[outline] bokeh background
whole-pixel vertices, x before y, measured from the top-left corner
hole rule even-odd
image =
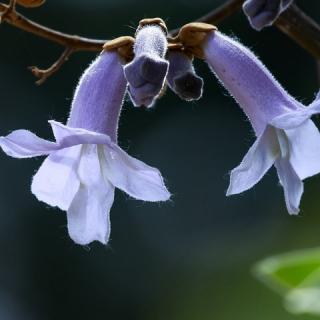
[[[254,263],[270,255],[301,248],[320,246],[320,176],[306,180],[300,216],[292,217],[287,214],[282,191],[273,168],[255,188],[241,195],[225,198],[229,171],[239,163],[254,139],[253,132],[243,113],[210,73],[205,63],[196,61],[196,68],[205,81],[204,95],[200,101],[192,103],[182,101],[170,91],[150,110],[134,109],[128,99],[125,103],[120,125],[119,142],[130,154],[160,169],[173,196],[172,201],[161,205],[138,202],[118,191],[111,213],[112,231],[110,243],[107,247],[94,243],[87,247],[76,246],[67,235],[65,213],[37,201],[30,191],[31,178],[43,159],[18,160],[0,154],[0,320],[110,319],[169,320],[209,319],[284,320],[298,318],[284,311],[280,297],[256,280],[252,273]],[[52,138],[47,119],[66,121],[74,88],[80,75],[96,54],[90,53],[76,53],[60,71],[39,88],[33,84],[35,80],[26,67],[32,65],[46,67],[57,58],[63,48],[47,41],[28,34],[4,24],[0,26],[0,134],[4,135],[15,129],[26,127],[44,138]],[[54,0],[48,0],[42,8],[21,11],[38,22],[65,32],[106,39],[132,33],[140,18],[159,16],[166,20],[169,28],[175,28],[206,13],[223,2],[210,0],[182,0],[158,1],[134,0]],[[237,37],[256,52],[290,93],[305,103],[311,102],[319,88],[315,60],[274,27],[259,33],[252,30],[241,12],[219,24],[219,30]],[[320,3],[316,1],[298,1],[299,5],[316,20],[320,21]],[[303,315],[304,320],[314,318]]]

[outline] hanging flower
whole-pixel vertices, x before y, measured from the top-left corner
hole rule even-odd
[[[250,23],[253,28],[259,31],[263,28],[267,26],[271,26],[281,14],[284,11],[292,4],[293,0],[246,0],[243,5],[243,10],[247,17]]]
[[[202,78],[198,76],[195,72],[192,62],[192,58],[184,53],[178,50],[172,50],[168,52],[169,69],[167,77],[167,82],[170,88],[182,99],[188,101],[197,100],[201,98],[203,89],[203,82]]]
[[[116,50],[102,52],[83,74],[76,89],[73,100],[69,119],[66,125],[54,121],[50,122],[56,142],[45,141],[27,130],[17,130],[5,137],[0,137],[0,145],[4,152],[13,157],[24,158],[48,155],[40,168],[33,178],[31,189],[38,199],[52,206],[56,206],[67,212],[68,227],[69,235],[76,243],[84,245],[96,240],[104,244],[108,242],[110,231],[109,212],[114,199],[114,191],[115,187],[124,191],[133,198],[148,201],[164,201],[169,199],[170,195],[165,186],[159,171],[130,156],[117,145],[117,136],[118,120],[127,84],[123,74],[120,58]]]
[[[311,115],[320,111],[320,101],[316,100],[308,107],[304,106],[285,91],[266,68],[251,51],[238,42],[217,31],[209,34],[204,48],[205,58],[215,74],[225,87],[240,105],[248,117],[256,133],[257,139],[244,158],[240,165],[231,172],[230,183],[227,193],[229,195],[240,193],[252,187],[260,180],[274,163],[276,167],[281,185],[283,186],[287,208],[290,214],[297,214],[299,210],[299,205],[303,190],[302,180],[320,172],[320,134],[313,122],[309,119]]]
[[[169,63],[164,58],[167,50],[166,27],[163,21],[159,18],[141,20],[136,35],[134,47],[134,59],[124,67],[125,76],[129,84],[128,91],[132,101],[135,106],[142,106],[151,107],[163,88],[168,70]]]

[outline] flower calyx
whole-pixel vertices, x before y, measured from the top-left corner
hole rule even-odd
[[[117,50],[118,54],[122,57],[125,63],[129,62],[134,58],[134,54],[133,50],[134,44],[135,39],[133,37],[129,36],[123,36],[116,38],[107,42],[103,45],[103,50],[108,51]]]
[[[169,39],[169,44],[168,48],[171,50],[181,50],[187,55],[191,57],[192,56],[202,59],[204,58],[203,45],[207,37],[208,33],[218,30],[216,26],[210,24],[199,22],[193,22],[182,26],[177,36],[173,38]]]
[[[44,4],[45,2],[45,0],[16,0],[16,2],[20,5],[24,7],[31,8],[39,7],[40,6]]]
[[[142,28],[147,25],[158,25],[163,31],[166,35],[168,34],[168,30],[166,25],[164,21],[160,18],[148,18],[140,20],[139,25],[136,31],[136,33]]]

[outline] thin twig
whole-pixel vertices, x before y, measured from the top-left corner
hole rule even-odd
[[[103,45],[107,40],[94,39],[82,37],[75,35],[71,35],[54,30],[34,22],[25,17],[8,6],[0,2],[0,14],[3,13],[2,20],[13,26],[35,35],[64,46],[66,50],[56,63],[46,70],[42,70],[33,68],[35,74],[36,70],[45,74],[43,79],[47,79],[50,75],[57,71],[72,53],[78,51],[92,51],[97,52],[101,50]],[[275,24],[276,26],[313,55],[316,59],[320,59],[320,26],[300,10],[296,5],[291,5],[279,18]],[[229,0],[221,6],[204,16],[195,21],[217,24],[240,9],[245,0]],[[180,29],[176,29],[169,32],[170,36],[175,36]],[[10,0],[11,5],[14,1]],[[41,79],[37,82],[43,82]]]
[[[36,23],[30,20],[19,13],[15,11],[9,11],[2,20],[13,26],[38,36],[59,44],[65,47],[69,47],[74,49],[74,51],[101,51],[103,44],[108,40],[103,40],[93,39],[72,35],[67,34],[48,28],[42,25]],[[0,3],[0,13],[4,12],[8,9],[8,5]]]
[[[275,24],[279,29],[290,37],[302,47],[308,51],[312,55],[317,59],[320,59],[320,26],[312,19],[303,12],[295,5],[293,3],[287,10],[282,13],[275,23]]]
[[[56,62],[51,65],[52,66],[47,69],[39,69],[38,67],[34,66],[29,67],[29,68],[35,77],[40,78],[36,82],[37,85],[40,85],[44,83],[46,79],[59,70],[61,67],[69,58],[74,51],[74,49],[72,48],[66,48],[62,54]]]
[[[201,17],[194,21],[213,24],[217,24],[219,23],[228,17],[232,15],[240,9],[244,1],[245,0],[231,0],[224,2],[220,7],[216,8],[207,14]],[[169,33],[172,37],[177,35],[179,31],[179,28],[172,30]]]

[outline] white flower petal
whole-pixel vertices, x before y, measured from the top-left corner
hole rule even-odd
[[[320,101],[318,97],[318,95],[314,102],[309,105],[308,107],[304,107],[300,108],[296,111],[287,112],[281,115],[274,118],[270,123],[272,125],[280,129],[285,129],[287,130],[295,128],[301,125],[314,115],[320,113]]]
[[[81,183],[80,187],[67,212],[68,226],[69,235],[77,244],[85,245],[96,240],[104,244],[108,242],[110,231],[110,227],[109,212],[114,200],[114,187],[107,181],[103,177],[98,157],[96,145],[84,145],[78,171]]]
[[[54,152],[47,157],[33,178],[31,187],[32,193],[36,196],[38,200],[42,201],[52,206],[57,206],[63,210],[67,210],[80,186],[80,182],[77,173],[77,169],[80,159],[81,147],[80,145]]]
[[[27,130],[17,130],[4,137],[0,137],[0,145],[4,152],[8,155],[17,158],[26,158],[38,156],[46,155],[55,150],[59,149],[59,147],[56,143],[45,140],[40,138],[31,132]]]
[[[240,193],[249,189],[260,181],[260,180],[274,163],[280,152],[276,133],[275,129],[270,126],[267,126],[264,132],[257,139],[243,159],[240,165],[231,171],[230,182],[227,192],[227,196]]]
[[[285,200],[288,212],[293,215],[298,214],[300,209],[299,208],[300,201],[303,193],[303,188],[304,190],[303,184],[301,180],[298,176],[290,163],[287,158],[279,158],[275,163],[275,167],[276,167],[280,182],[284,189]]]
[[[105,161],[101,161],[103,170],[104,170],[106,176],[114,186],[124,191],[133,198],[146,201],[167,201],[170,197],[170,193],[166,188],[161,174],[158,169],[151,167],[140,161],[130,156],[119,147],[113,144],[112,146],[103,148],[104,152]]]
[[[272,125],[277,128],[286,130],[295,128],[299,126],[309,119],[311,115],[310,112],[303,111],[299,110],[299,111],[288,112],[274,118],[270,123]]]
[[[109,144],[111,140],[109,136],[95,132],[80,128],[75,128],[64,125],[54,120],[50,120],[49,122],[52,128],[55,137],[57,141],[61,147],[68,147],[79,144]]]
[[[320,172],[320,135],[319,131],[312,121],[313,120],[308,120],[300,126],[294,129],[287,130],[285,131],[288,138],[289,146],[289,160],[295,171],[301,180],[314,175]]]

